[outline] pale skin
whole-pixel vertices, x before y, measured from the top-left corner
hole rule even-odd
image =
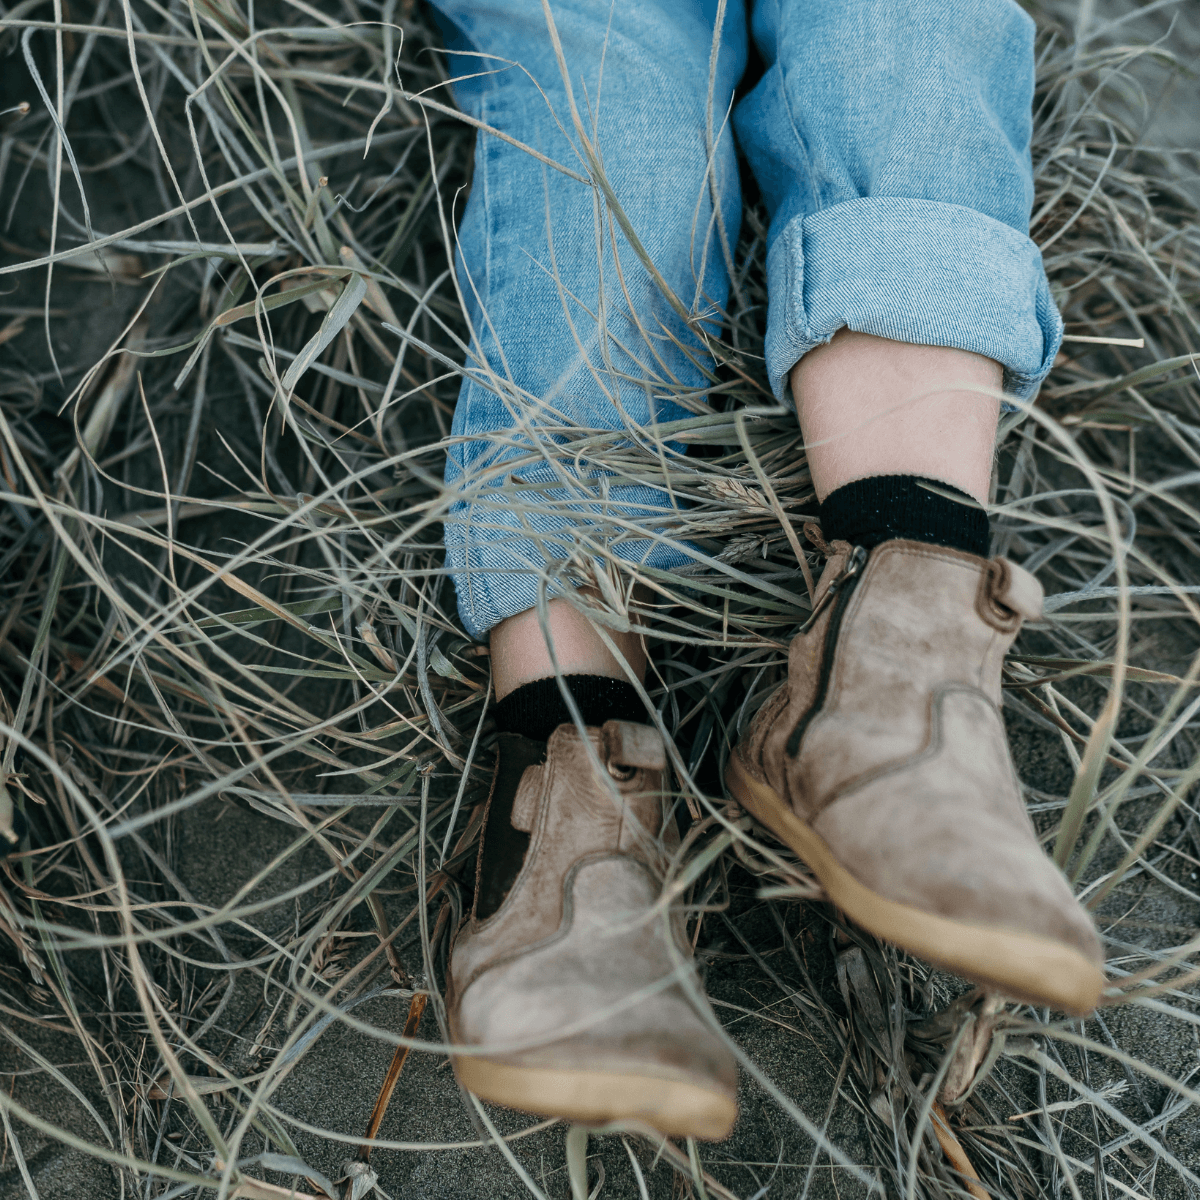
[[[827,344],[810,351],[792,368],[790,382],[818,501],[845,484],[874,475],[909,474],[946,482],[986,504],[990,482],[1003,370],[995,361],[963,350],[907,344],[843,329]],[[617,679],[644,678],[647,662],[643,637],[606,631],[616,655],[589,620],[565,599],[549,601],[549,626],[559,670],[564,674],[593,674]],[[537,612],[531,609],[499,623],[490,634],[493,683],[497,700],[526,683],[556,674]]]

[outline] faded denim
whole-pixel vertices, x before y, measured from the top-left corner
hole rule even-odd
[[[902,341],[972,350],[1003,363],[1007,391],[1025,399],[1035,394],[1059,347],[1062,328],[1036,247],[1027,236],[1032,199],[1030,144],[1034,23],[1013,1],[767,0],[728,3],[714,58],[715,2],[553,0],[550,6],[571,83],[567,91],[540,0],[434,0],[446,26],[456,101],[465,113],[583,178],[573,176],[494,135],[478,135],[472,189],[459,228],[458,278],[474,333],[445,472],[454,497],[444,529],[464,625],[474,637],[537,602],[539,583],[571,556],[586,563],[601,545],[624,559],[671,571],[694,561],[695,551],[676,536],[687,507],[670,488],[692,473],[677,443],[661,449],[663,488],[622,482],[619,439],[610,437],[566,464],[551,458],[559,427],[623,432],[625,446],[651,442],[657,427],[690,414],[670,398],[709,386],[703,337],[728,296],[727,250],[736,244],[742,211],[734,137],[769,209],[766,368],[772,390],[782,401],[790,367],[843,326]],[[663,283],[655,279],[610,211],[573,121],[572,102],[632,232]],[[734,107],[734,91],[747,68],[747,17],[765,72]]]

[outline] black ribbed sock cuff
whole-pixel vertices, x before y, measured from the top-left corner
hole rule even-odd
[[[518,734],[537,741],[546,741],[557,726],[574,721],[556,679],[549,677],[522,685],[496,703],[493,710],[499,732]],[[585,725],[598,726],[611,719],[646,723],[646,709],[633,685],[626,681],[593,675],[580,674],[564,676],[564,680],[581,713]]]
[[[841,540],[870,549],[885,541],[900,538],[950,547],[983,557],[989,553],[990,529],[987,513],[967,493],[939,481],[908,475],[885,475],[856,480],[831,492],[820,506],[822,534],[827,541]]]

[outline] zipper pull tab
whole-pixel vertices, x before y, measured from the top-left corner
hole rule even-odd
[[[807,633],[812,626],[837,595],[843,584],[857,576],[867,561],[868,552],[864,547],[858,546],[853,548],[842,571],[832,582],[808,618],[801,626],[798,632]]]
[[[863,546],[856,546],[852,550],[842,571],[831,584],[827,594],[832,596],[847,580],[851,579],[859,573],[867,561],[868,552]]]
[[[868,556],[868,550],[862,546],[855,546],[852,551],[842,575],[842,579],[856,575],[866,563]]]

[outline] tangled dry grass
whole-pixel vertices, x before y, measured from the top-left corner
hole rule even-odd
[[[0,181],[7,227],[0,384],[0,828],[21,812],[28,830],[0,878],[0,1027],[10,1088],[0,1090],[11,1194],[38,1195],[21,1139],[53,1138],[106,1164],[112,1196],[367,1197],[383,1155],[454,1147],[376,1137],[389,1102],[403,1107],[412,1055],[444,1056],[439,980],[463,898],[488,756],[488,656],[462,634],[440,558],[441,463],[467,345],[449,261],[474,132],[453,110],[431,23],[412,2],[114,4],[5,5]],[[1006,667],[1007,698],[1038,827],[1101,921],[1113,980],[1098,1018],[1083,1025],[975,993],[839,923],[800,865],[725,804],[719,780],[731,739],[781,673],[789,638],[806,615],[811,491],[796,420],[771,400],[760,359],[765,303],[762,212],[748,210],[710,388],[677,397],[693,415],[670,430],[687,455],[587,429],[562,429],[556,461],[598,461],[625,481],[670,483],[686,506],[669,531],[699,546],[698,567],[684,578],[581,557],[564,567],[597,587],[596,617],[610,629],[653,624],[656,651],[645,700],[672,740],[675,788],[695,819],[670,884],[713,976],[736,958],[767,989],[746,1013],[807,1031],[831,1055],[829,1105],[810,1112],[746,1052],[747,1088],[800,1131],[808,1165],[753,1163],[715,1147],[675,1146],[632,1128],[596,1140],[570,1129],[557,1183],[520,1156],[525,1127],[463,1098],[482,1144],[496,1143],[513,1185],[535,1194],[607,1195],[603,1175],[626,1163],[631,1194],[723,1196],[892,1193],[914,1197],[1169,1196],[1200,1188],[1187,1111],[1196,1101],[1197,814],[1200,592],[1200,235],[1188,156],[1144,146],[1127,118],[1141,65],[1169,50],[1122,45],[1119,27],[1076,41],[1042,12],[1033,227],[1072,338],[1036,405],[1004,418],[995,483],[997,548],[1038,573],[1049,596],[1046,620],[1026,632]],[[341,1027],[371,1034],[360,1088],[378,1103],[366,1128],[347,1132],[283,1101],[288,1076]],[[197,884],[190,865],[198,839],[229,811],[261,815],[238,829],[276,829]],[[25,1078],[75,1097],[84,1120],[69,1128],[45,1116]],[[305,1159],[299,1144],[332,1146],[340,1179]],[[849,1149],[830,1135],[847,1112],[866,1134]],[[74,1047],[67,1063],[38,1049],[47,1030]]]

